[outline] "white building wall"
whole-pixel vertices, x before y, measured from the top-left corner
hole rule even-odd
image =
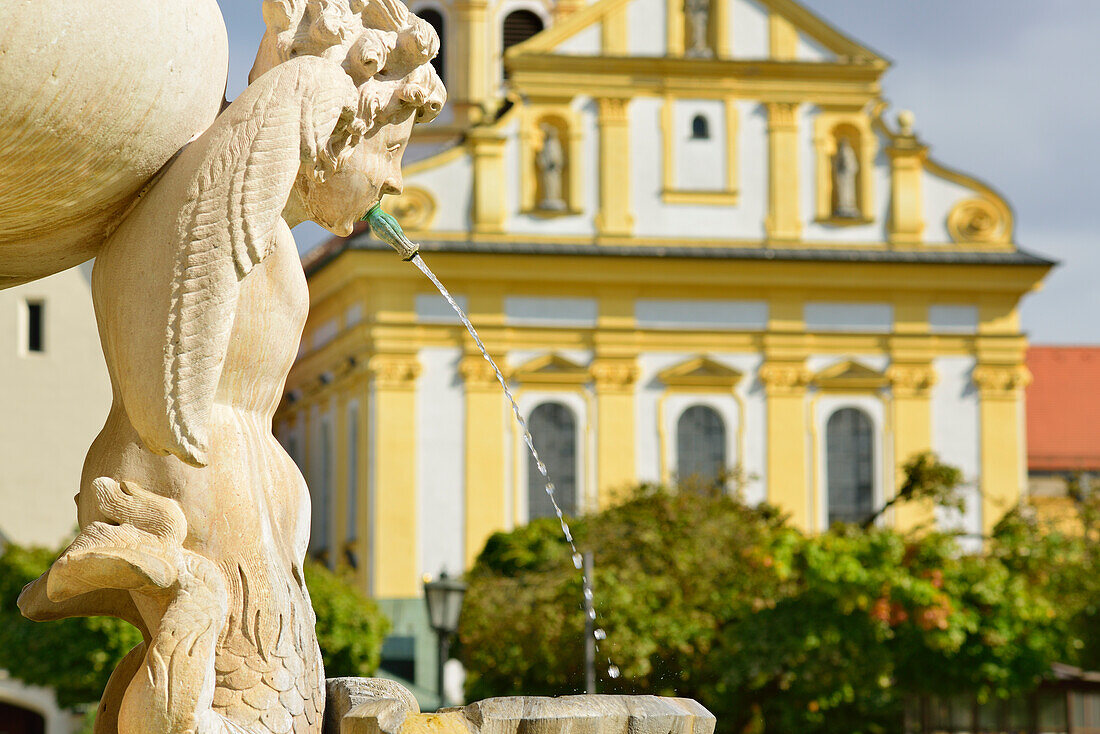
[[[961,200],[974,198],[978,195],[972,190],[925,171],[922,176],[922,191],[926,224],[924,240],[929,243],[952,243],[947,228],[947,217],[953,206]]]
[[[466,231],[469,227],[473,177],[472,161],[468,155],[459,155],[444,164],[405,178],[405,186],[419,186],[430,192],[435,202],[436,208],[432,229],[439,231]]]
[[[111,403],[111,386],[99,343],[89,284],[91,263],[22,286],[0,290],[0,385],[0,405],[5,419],[0,420],[0,505],[4,511],[0,519],[1,535],[14,543],[55,547],[71,539],[77,521],[73,497],[78,493],[84,456],[107,418]],[[43,302],[45,350],[40,353],[27,352],[26,301]]]
[[[419,437],[417,442],[418,536],[420,543],[420,572],[435,577],[444,569],[452,576],[464,570],[465,487],[465,407],[464,391],[457,369],[464,352],[459,348],[423,348],[418,355],[421,368],[417,389],[417,422]]]
[[[81,730],[81,718],[63,709],[58,706],[55,692],[51,689],[26,685],[16,679],[7,677],[4,671],[0,671],[0,701],[32,711],[43,717],[45,734],[71,734]]]
[[[737,59],[766,59],[770,56],[769,42],[768,11],[761,5],[753,0],[730,0],[730,23],[731,55]]]
[[[796,59],[800,61],[817,62],[829,62],[834,60],[834,54],[814,39],[800,33],[797,38],[796,53]]]
[[[677,190],[700,191],[724,191],[726,187],[727,166],[725,106],[723,100],[690,99],[676,101],[673,106],[673,153],[676,166],[675,181]],[[696,139],[692,137],[693,121],[697,115],[706,120],[709,133],[708,139]]]
[[[663,0],[633,0],[627,6],[628,49],[631,55],[642,56],[665,56],[667,49],[667,2]]]
[[[973,535],[966,545],[972,548],[981,543],[977,538],[982,533],[982,517],[980,496],[978,490],[980,479],[980,425],[978,393],[970,378],[976,361],[971,357],[939,357],[932,360],[938,379],[932,390],[932,448],[942,462],[958,467],[962,472],[965,484],[963,494],[967,508],[963,514],[952,511],[937,510],[937,522],[944,529],[957,529]]]

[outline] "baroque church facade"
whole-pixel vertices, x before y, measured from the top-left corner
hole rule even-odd
[[[930,449],[965,473],[967,506],[961,514],[942,514],[928,506],[900,506],[880,521],[904,529],[930,523],[961,529],[977,542],[1026,491],[1023,389],[1028,379],[1017,307],[1053,264],[1016,246],[1011,207],[991,186],[935,160],[909,112],[887,115],[880,84],[889,62],[791,0],[413,0],[411,7],[436,27],[443,41],[438,67],[451,94],[443,116],[416,133],[406,157],[403,194],[383,201],[466,311],[507,376],[568,512],[583,513],[612,503],[633,485],[736,470],[745,500],[771,502],[809,532],[868,515],[895,495],[905,459]],[[422,613],[421,578],[468,568],[490,535],[551,511],[495,376],[432,283],[363,229],[306,255],[312,310],[274,430],[306,474],[314,500],[312,550],[334,565],[347,565],[394,619],[396,633],[420,681],[429,680],[434,650]]]

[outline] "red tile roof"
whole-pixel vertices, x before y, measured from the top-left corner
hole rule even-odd
[[[1028,349],[1027,366],[1034,378],[1026,392],[1028,468],[1034,471],[1100,470],[1100,347],[1075,347],[1039,346]]]

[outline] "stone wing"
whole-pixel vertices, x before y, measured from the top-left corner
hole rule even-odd
[[[125,404],[155,398],[165,409],[130,416],[143,440],[153,451],[173,454],[191,465],[205,466],[209,422],[235,317],[240,282],[263,259],[274,245],[276,227],[301,167],[315,165],[341,119],[349,123],[357,109],[357,93],[349,77],[338,66],[316,58],[304,58],[282,64],[257,80],[224,112],[207,133],[194,143],[199,160],[177,161],[191,171],[182,208],[176,218],[167,324],[157,349],[163,356],[163,373],[122,383]],[[154,346],[139,338],[142,348]]]

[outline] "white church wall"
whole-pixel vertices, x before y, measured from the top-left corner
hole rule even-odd
[[[661,196],[663,178],[661,154],[663,142],[660,122],[662,101],[654,98],[638,98],[631,104],[631,132],[635,233],[639,236],[682,238],[686,240],[704,238],[760,241],[764,235],[764,220],[766,215],[767,153],[766,115],[759,104],[752,102],[738,102],[739,117],[737,162],[740,197],[737,205],[666,204]],[[712,131],[721,136],[725,130]]]
[[[667,49],[667,2],[663,0],[633,0],[627,6],[628,49],[631,55],[642,56],[665,56]]]
[[[472,160],[466,151],[441,165],[405,177],[405,187],[415,186],[426,189],[435,201],[436,210],[432,226],[433,230],[446,232],[465,231],[469,228],[473,175]]]
[[[676,190],[699,191],[722,191],[726,189],[727,166],[725,106],[723,100],[690,99],[676,101],[673,106],[673,154],[676,168],[675,185]],[[697,116],[705,120],[708,136],[704,139],[693,138],[693,122]]]
[[[464,434],[465,426],[464,391],[456,369],[464,351],[459,348],[422,348],[418,354],[421,370],[417,387],[417,421],[419,438],[417,442],[418,528],[421,573],[437,576],[442,569],[453,575],[464,570],[465,486]]]
[[[578,32],[561,43],[554,49],[555,53],[591,56],[600,54],[602,47],[601,24],[597,22]]]
[[[932,389],[932,448],[942,462],[958,467],[962,471],[964,482],[963,496],[966,506],[965,513],[939,509],[935,512],[940,528],[961,530],[974,536],[964,544],[972,549],[981,545],[977,536],[983,531],[980,493],[980,426],[978,393],[970,378],[976,361],[971,357],[938,357],[932,361],[938,379]]]
[[[962,200],[976,197],[975,191],[925,171],[922,176],[922,192],[924,204],[924,213],[926,224],[924,240],[929,243],[952,243],[947,228],[947,217],[953,206]]]
[[[770,56],[769,40],[768,11],[761,5],[753,0],[730,0],[730,23],[731,55],[736,59],[766,59]]]
[[[832,62],[835,58],[834,54],[815,40],[799,32],[797,38],[795,58],[800,61],[815,62]]]

